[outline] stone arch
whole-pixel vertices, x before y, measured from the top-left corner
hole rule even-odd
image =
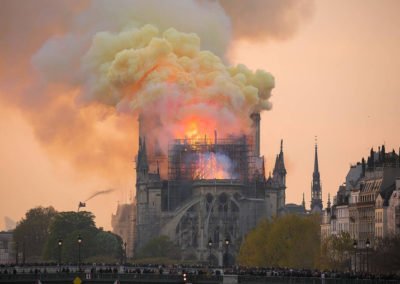
[[[193,207],[192,206],[201,202],[201,197],[198,197],[193,199],[189,202],[180,208],[176,214],[173,218],[173,219],[163,226],[161,230],[161,235],[165,235],[169,237],[171,238],[169,239],[174,239],[174,235],[176,232],[176,228],[178,224],[184,215],[185,215],[189,208]]]

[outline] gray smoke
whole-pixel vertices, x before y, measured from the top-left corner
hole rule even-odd
[[[8,231],[15,229],[16,225],[16,222],[9,217],[7,216],[4,217],[5,230]]]
[[[114,191],[114,189],[109,189],[105,190],[101,190],[94,193],[83,202],[86,202],[90,200],[99,195],[108,194]]]

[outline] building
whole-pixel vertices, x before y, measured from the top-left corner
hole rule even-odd
[[[386,210],[387,214],[383,216],[387,219],[387,235],[390,236],[397,234],[400,234],[400,178],[396,179],[395,189],[391,195],[389,199],[388,205]]]
[[[282,140],[279,154],[276,159],[273,174],[266,178],[264,168],[264,158],[260,156],[260,114],[256,113],[251,115],[253,122],[253,134],[248,136],[217,138],[216,131],[212,140],[208,137],[177,139],[170,141],[167,154],[161,154],[156,147],[149,147],[141,124],[144,117],[139,118],[139,147],[136,163],[136,214],[135,249],[139,249],[155,236],[166,235],[181,248],[183,259],[218,264],[232,264],[241,242],[247,233],[263,218],[270,218],[285,208],[286,173]]]
[[[322,201],[322,189],[321,185],[319,169],[318,160],[318,147],[316,143],[315,146],[315,155],[314,166],[313,177],[311,187],[311,206],[310,208],[312,213],[322,213],[323,206]]]
[[[16,257],[14,247],[13,237],[13,233],[11,232],[6,232],[2,231],[1,233],[0,231],[0,265],[2,265],[11,264],[16,262]]]
[[[135,217],[136,209],[135,202],[131,204],[118,204],[117,210],[115,216],[113,213],[111,221],[113,232],[121,237],[123,241],[126,251],[126,257],[131,258],[134,254],[134,243],[135,227],[136,229],[135,222]]]
[[[348,232],[353,239],[357,241],[358,248],[364,249],[368,240],[373,247],[377,240],[399,233],[400,223],[400,201],[399,197],[400,187],[400,164],[399,159],[400,155],[394,151],[387,153],[384,145],[376,151],[371,150],[366,163],[364,157],[362,161],[351,167],[346,177],[346,183],[339,188],[332,207],[325,210],[321,224],[321,235],[324,237],[342,232]]]

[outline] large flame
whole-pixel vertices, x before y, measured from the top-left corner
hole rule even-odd
[[[183,138],[188,139],[192,141],[200,141],[207,143],[208,139],[212,138],[214,133],[215,125],[215,121],[209,120],[205,117],[195,116],[191,116],[181,121],[181,127],[177,127],[174,134],[175,138]]]
[[[232,162],[229,157],[223,154],[210,152],[206,153],[200,153],[196,165],[196,169],[194,175],[194,179],[232,179],[236,178],[233,172]]]

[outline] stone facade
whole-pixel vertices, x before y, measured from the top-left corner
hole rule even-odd
[[[256,114],[251,116],[254,122],[254,135],[221,139],[217,139],[217,134],[212,140],[207,138],[194,140],[184,139],[170,142],[168,154],[166,157],[158,156],[153,150],[148,150],[144,134],[140,132],[139,147],[136,166],[137,179],[136,184],[136,217],[135,248],[139,249],[155,236],[166,235],[182,249],[182,259],[203,262],[212,262],[219,265],[233,263],[241,242],[246,234],[263,218],[271,218],[285,207],[286,173],[282,141],[280,152],[277,156],[273,173],[267,180],[264,171],[264,158],[259,156],[260,135],[259,122],[260,116]],[[220,173],[219,162],[225,167],[229,165],[228,172]]]
[[[398,234],[400,226],[400,163],[399,159],[400,155],[393,151],[388,153],[385,152],[385,148],[383,145],[376,153],[372,148],[366,164],[364,159],[356,165],[351,167],[346,178],[346,183],[340,187],[332,207],[327,208],[324,212],[321,224],[321,234],[323,238],[333,234],[338,234],[341,232],[348,232],[353,239],[357,241],[358,248],[365,248],[366,241],[369,240],[372,247],[374,246],[375,242],[392,234]]]
[[[126,257],[131,258],[134,254],[134,242],[135,228],[136,228],[135,224],[136,220],[135,219],[136,207],[134,203],[130,204],[118,204],[117,210],[115,215],[112,215],[112,224],[113,232],[121,237],[125,245],[126,243]]]
[[[387,234],[390,235],[399,234],[400,232],[400,178],[396,178],[396,184],[395,189],[390,197],[388,205],[386,210],[387,210],[386,218],[387,222]]]
[[[15,263],[16,259],[15,250],[14,251],[13,233],[11,232],[0,232],[0,265],[3,265]]]

